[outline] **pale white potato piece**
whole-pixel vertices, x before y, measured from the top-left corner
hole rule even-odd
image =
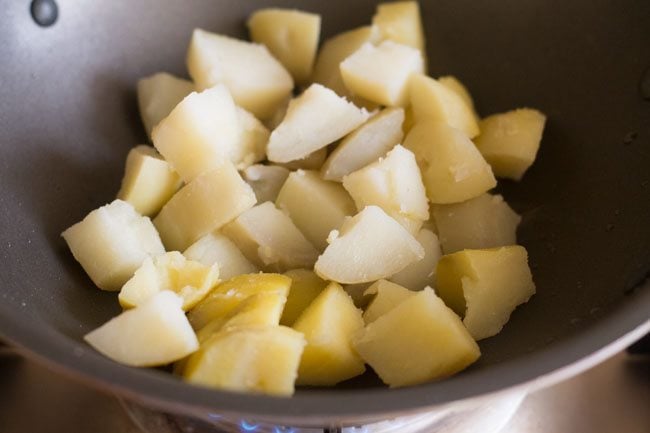
[[[269,160],[275,162],[287,162],[303,158],[346,135],[367,120],[369,116],[365,109],[360,109],[332,91],[318,84],[312,84],[308,89],[290,102],[286,115],[281,123],[271,134],[267,148],[267,155]]]
[[[404,300],[391,310],[368,325],[364,329],[354,340],[354,347],[361,356],[373,369],[385,383],[392,387],[398,387],[418,384],[452,375],[462,370],[479,358],[480,349],[456,314],[443,303],[429,287]]]
[[[297,83],[303,83],[307,81],[311,74],[317,51],[321,25],[321,19],[320,15],[292,9],[267,8],[255,11],[249,19],[247,24],[252,41],[266,45],[269,50],[285,67],[291,74]]]
[[[306,157],[288,162],[277,164],[289,170],[293,171],[301,169],[306,170],[319,170],[324,163],[327,157],[327,147],[324,147],[307,155]]]
[[[416,239],[422,246],[425,253],[422,259],[409,265],[399,272],[390,277],[389,280],[411,290],[421,290],[426,286],[435,287],[435,272],[437,263],[442,255],[440,244],[437,235],[430,230],[422,228],[417,234]]]
[[[165,291],[171,291],[180,296],[183,301],[182,310],[188,311],[205,297],[210,290],[219,282],[219,266],[215,264],[209,266],[187,259],[177,251],[172,251],[159,256],[145,259],[142,265],[121,289],[118,299],[123,308],[132,308],[143,304],[158,293]]]
[[[92,211],[80,222],[75,224],[63,232],[62,236],[67,243],[73,255],[96,285],[102,290],[118,291],[149,256],[163,254],[165,250],[156,229],[149,218],[139,215],[129,203],[117,199],[111,203]]]
[[[417,123],[408,134],[404,142],[404,146],[412,151],[415,155],[420,168],[427,195],[431,203],[437,204],[458,203],[479,196],[496,185],[496,180],[489,165],[468,137],[462,132],[438,121],[423,121]]]
[[[317,172],[299,170],[290,174],[279,193],[275,204],[282,210],[287,213],[298,228],[305,236],[319,251],[323,251],[327,246],[327,238],[330,232],[340,227],[345,217],[356,213],[355,205],[350,196],[340,184],[323,180]]]
[[[265,159],[266,145],[271,132],[251,113],[238,106],[238,112],[242,130],[241,138],[238,144],[230,155],[230,160],[235,163],[237,169],[242,170],[251,165],[259,162]]]
[[[163,118],[167,117],[174,107],[184,99],[188,95],[195,90],[194,84],[190,81],[178,78],[168,73],[160,72],[144,78],[140,79],[137,84],[137,93],[139,110],[147,135],[150,136],[153,129]]]
[[[516,229],[522,218],[510,208],[501,195],[492,195],[487,193],[464,202],[445,205],[433,205],[432,210],[432,217],[435,221],[439,236],[441,246],[444,253],[448,254],[465,249],[482,249],[516,244]]]
[[[202,173],[218,167],[224,159],[236,159],[238,148],[242,138],[242,127],[239,112],[226,87],[220,85],[198,93],[193,92],[179,103],[166,118],[155,127],[152,133],[152,139],[155,147],[185,182],[189,182]]]
[[[154,220],[155,225],[159,232],[164,244],[171,250],[182,251],[204,235],[220,228],[256,203],[255,194],[248,184],[243,180],[233,165],[227,159],[217,168],[202,174],[186,185],[169,200]]]
[[[158,213],[162,207],[182,185],[180,177],[158,153],[154,148],[146,145],[139,145],[129,151],[126,159],[125,172],[117,198],[130,203],[141,215],[152,216]]]
[[[181,307],[182,299],[170,291],[164,291],[155,295],[139,307],[122,313],[88,334],[83,338],[98,351],[115,361],[126,365],[140,367],[165,365],[182,358],[196,351],[199,347],[198,341],[192,328]]]
[[[338,95],[346,97],[357,105],[371,109],[367,102],[351,94],[345,86],[340,71],[340,63],[356,51],[367,42],[372,43],[378,42],[379,38],[379,32],[377,27],[373,26],[365,26],[338,34],[325,41],[320,50],[317,57],[312,76],[312,81],[321,84],[337,93]]]
[[[481,135],[475,139],[475,144],[481,153],[491,166],[496,176],[508,178],[515,180],[520,180],[526,171],[533,163],[536,157],[542,137],[546,116],[537,110],[528,108],[523,108],[504,113],[496,114],[487,117],[480,122],[481,130]]]
[[[416,293],[402,286],[383,279],[376,282],[367,289],[363,294],[367,296],[374,296],[363,314],[363,318],[366,325],[371,323],[397,306],[397,305]]]
[[[426,120],[434,120],[443,122],[455,128],[464,132],[469,138],[473,138],[479,134],[479,127],[472,108],[465,101],[465,100],[454,91],[430,77],[423,75],[412,75],[409,84],[410,101],[416,122],[420,122]]]
[[[461,98],[470,109],[475,120],[478,125],[480,118],[476,111],[474,102],[472,97],[468,90],[456,77],[450,75],[448,76],[443,76],[438,78],[438,83],[439,83],[455,93]],[[480,130],[480,124],[479,127]]]
[[[464,317],[463,322],[474,339],[478,340],[495,335],[500,332],[517,306],[528,301],[535,292],[535,286],[527,260],[527,251],[521,246],[516,245],[491,249],[475,250],[464,250],[444,257],[438,262],[436,280],[436,292],[456,313]]]
[[[352,93],[380,105],[391,106],[399,106],[408,104],[408,86],[411,75],[422,73],[424,69],[422,54],[416,49],[387,40],[377,46],[367,43],[362,46],[340,64],[341,75],[345,85]]]
[[[219,276],[221,280],[228,280],[233,277],[239,275],[254,273],[259,271],[257,267],[250,263],[236,245],[228,238],[222,234],[217,232],[212,232],[202,237],[185,250],[183,254],[187,259],[195,261],[207,266],[218,265],[219,271]]]
[[[377,160],[403,140],[402,124],[404,120],[404,110],[400,108],[387,108],[372,117],[364,124],[341,140],[334,151],[330,154],[322,167],[321,172],[324,179],[341,182],[343,177]]]
[[[248,167],[242,172],[243,179],[252,187],[259,203],[267,201],[275,201],[279,192],[290,173],[287,168],[281,166],[256,164]]]
[[[199,29],[194,29],[187,56],[187,65],[189,73],[198,89],[207,89],[221,83],[227,87],[237,104],[261,119],[266,119],[272,116],[275,111],[290,94],[294,86],[293,80],[281,63],[272,56],[264,45],[252,43],[212,33]]]
[[[270,202],[265,202],[254,207],[243,213],[232,222],[223,227],[222,232],[232,240],[241,250],[248,259],[262,269],[268,270],[281,271],[297,268],[311,268],[316,260],[318,252],[299,230],[288,216],[278,209]]]
[[[396,1],[398,2],[382,3],[377,6],[376,12],[372,19],[372,23],[378,28],[381,38],[410,46],[419,50],[424,58],[426,59],[425,41],[422,22],[419,5],[418,1]]]
[[[414,237],[403,227],[377,206],[369,206],[353,217],[346,220],[341,227],[338,232],[334,231],[330,236],[329,245],[318,259],[315,266],[315,272],[324,279],[349,284],[368,282],[388,277],[398,272],[410,264],[424,257],[424,250]]]
[[[428,203],[425,189],[414,154],[400,145],[397,145],[383,158],[363,168],[348,175],[343,178],[343,187],[350,193],[359,211],[370,205],[379,206],[392,217],[402,224],[412,233],[417,233],[422,222],[429,219]]]

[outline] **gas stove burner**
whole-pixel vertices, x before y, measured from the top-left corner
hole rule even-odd
[[[484,433],[497,433],[502,430],[524,400],[525,392],[509,392],[509,393],[492,397],[483,401],[479,404],[459,408],[452,405],[448,408],[402,417],[362,426],[315,428],[281,426],[249,420],[233,420],[211,412],[200,419],[160,412],[133,402],[122,400],[122,404],[133,422],[145,433],[432,433],[463,433],[469,431],[480,431]]]

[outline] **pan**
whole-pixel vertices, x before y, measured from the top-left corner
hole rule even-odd
[[[376,4],[371,1],[140,0],[132,2],[90,2],[59,0],[57,22],[35,23],[28,2],[4,0],[0,22],[0,337],[55,369],[106,390],[159,408],[185,413],[215,411],[225,415],[301,425],[359,424],[468,400],[528,383],[544,384],[568,376],[618,350],[649,330],[650,290],[646,281],[650,266],[650,2],[642,0],[500,1],[441,0],[421,2],[431,76],[453,73],[470,87],[482,115],[530,105],[549,115],[537,162],[520,183],[501,182],[500,191],[523,218],[518,235],[528,250],[538,295],[516,311],[501,335],[481,341],[482,359],[465,372],[447,380],[401,389],[387,389],[372,373],[332,389],[300,389],[291,399],[230,393],[190,386],[161,370],[124,368],[93,351],[82,340],[82,336],[120,311],[114,295],[96,289],[70,255],[59,233],[93,209],[112,200],[118,190],[125,156],[131,147],[147,140],[138,116],[135,92],[136,79],[163,70],[185,77],[184,56],[193,27],[245,37],[244,21],[251,11],[264,6],[295,7],[323,14],[322,38],[367,22]]]

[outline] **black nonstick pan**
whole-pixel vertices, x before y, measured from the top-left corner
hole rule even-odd
[[[138,78],[163,70],[186,77],[184,57],[193,27],[245,37],[244,21],[252,10],[265,6],[296,7],[323,14],[323,37],[369,22],[376,5],[371,1],[287,1],[215,0],[59,1],[59,19],[48,28],[37,25],[30,14],[30,2],[3,0],[0,11],[0,337],[53,368],[123,396],[169,410],[192,413],[210,410],[229,415],[301,425],[330,425],[368,422],[480,396],[529,382],[556,381],[640,337],[650,326],[650,285],[646,281],[650,267],[650,2],[643,0],[512,0],[490,1],[450,0],[422,1],[431,75],[456,74],[471,90],[483,115],[523,106],[536,107],[549,116],[537,162],[520,183],[500,182],[500,191],[523,217],[518,240],[528,248],[538,295],[517,310],[501,334],[481,342],[482,359],[470,369],[450,379],[409,388],[387,389],[372,374],[332,389],[301,389],[290,399],[229,393],[189,386],[166,372],[152,369],[138,370],[121,366],[96,353],[82,341],[82,336],[120,311],[115,295],[97,290],[70,254],[59,233],[95,208],[112,200],[118,190],[126,154],[131,147],[147,140],[136,109],[135,84]]]

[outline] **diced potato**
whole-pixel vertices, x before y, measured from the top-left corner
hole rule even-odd
[[[195,29],[193,33],[187,56],[187,68],[198,89],[207,89],[221,83],[227,87],[237,104],[261,119],[269,118],[291,93],[294,86],[291,76],[277,59],[273,57],[265,46]]]
[[[259,273],[257,274],[249,274],[237,276],[221,283],[214,289],[196,306],[189,312],[188,317],[194,329],[200,329],[216,318],[225,316],[234,310],[246,299],[255,294],[266,292],[277,292],[286,298],[289,292],[291,281],[289,277],[279,274],[269,274]]]
[[[242,128],[242,133],[240,141],[238,145],[230,155],[230,160],[235,163],[237,168],[241,170],[266,158],[266,145],[271,132],[251,113],[238,106],[238,113]]]
[[[467,107],[469,107],[477,124],[478,124],[480,119],[476,111],[474,102],[472,97],[468,90],[456,77],[450,75],[446,76],[439,77],[437,81],[439,83],[455,93],[464,101]]]
[[[392,41],[410,46],[419,50],[426,59],[425,41],[422,22],[419,5],[418,1],[398,1],[396,2],[382,3],[377,6],[376,12],[372,19],[373,25],[377,26],[382,39],[387,39]]]
[[[405,110],[405,115],[402,127],[403,134],[406,136],[410,131],[415,124],[416,121],[413,112],[412,106],[408,106]]]
[[[341,182],[344,176],[360,169],[382,157],[403,139],[402,125],[404,118],[404,110],[400,108],[388,108],[371,117],[365,124],[341,140],[334,151],[328,157],[321,170],[324,179]]]
[[[487,193],[464,202],[453,204],[432,206],[432,216],[435,220],[439,235],[442,249],[445,254],[450,254],[465,249],[482,249],[516,244],[516,231],[521,218],[510,208],[501,195],[492,195]]]
[[[139,145],[132,149],[127,156],[124,176],[122,180],[121,188],[116,197],[130,203],[139,214],[146,216],[152,216],[158,213],[162,207],[182,185],[180,177],[158,153],[154,148],[146,145]]]
[[[318,252],[299,230],[288,216],[278,209],[270,202],[265,202],[250,209],[225,226],[221,231],[237,245],[248,259],[262,269],[278,271],[304,267],[311,268],[318,257]]]
[[[441,122],[431,121],[418,122],[411,130],[404,141],[404,146],[414,152],[421,171],[428,198],[433,204],[443,204],[461,202],[478,196],[497,185],[490,167],[473,144],[464,133]]]
[[[385,41],[377,46],[367,43],[362,46],[355,52],[344,60],[340,65],[341,76],[346,87],[354,94],[381,105],[392,106],[408,105],[408,85],[411,75],[424,72],[422,55],[417,49],[390,41]]]
[[[293,171],[301,169],[306,170],[319,170],[323,164],[327,157],[327,147],[324,147],[307,155],[307,156],[301,159],[294,160],[289,162],[277,164],[289,170]]]
[[[150,136],[153,129],[161,120],[168,116],[175,106],[179,103],[187,96],[195,90],[194,84],[190,81],[178,78],[163,71],[139,80],[137,84],[137,95],[140,114],[147,134]]]
[[[463,325],[459,317],[438,298],[430,287],[409,297],[394,308],[365,327],[364,331],[354,340],[354,346],[363,359],[370,365],[384,382],[392,387],[399,387],[418,384],[449,376],[462,370],[475,361],[480,355],[479,347]]]
[[[365,107],[370,109],[367,104],[352,95],[345,86],[340,71],[340,63],[366,43],[374,43],[379,41],[379,31],[377,27],[371,26],[365,26],[345,32],[339,34],[325,41],[322,46],[318,54],[314,68],[312,77],[312,81],[321,84],[337,93],[338,95],[346,97],[357,105]]]
[[[364,312],[363,317],[365,324],[370,324],[394,308],[402,302],[417,293],[399,285],[386,280],[379,280],[369,287],[364,294],[367,295],[375,295]]]
[[[198,349],[199,345],[193,330],[181,308],[183,301],[173,293],[168,291],[164,291],[155,295],[139,307],[122,313],[83,337],[91,346],[106,356],[122,364],[139,367],[164,365],[185,357]]]
[[[312,271],[307,269],[293,269],[284,274],[292,279],[291,286],[287,300],[280,322],[282,325],[291,326],[305,309],[323,290],[327,286],[328,282],[323,280]]]
[[[315,266],[315,272],[324,279],[350,284],[368,282],[388,277],[398,272],[410,264],[424,257],[424,251],[422,247],[409,232],[377,206],[368,206],[361,212],[345,221],[338,232],[334,231],[330,237],[330,244],[319,258]]]
[[[96,285],[101,289],[111,291],[118,291],[122,286],[142,264],[147,257],[165,253],[164,247],[154,226],[149,218],[139,215],[130,204],[118,199],[89,213],[81,222],[75,224],[63,232],[62,236],[67,243],[73,255]]]
[[[475,139],[476,146],[491,166],[496,176],[519,180],[535,160],[541,140],[546,119],[545,115],[537,110],[528,108],[524,108],[489,116],[480,122],[481,135]]]
[[[422,75],[413,75],[410,80],[409,85],[410,100],[416,122],[431,120],[443,122],[454,128],[464,132],[469,138],[473,138],[479,134],[479,127],[471,107],[454,91],[432,78]]]
[[[269,50],[286,68],[291,74],[296,82],[303,83],[307,81],[311,74],[317,52],[321,23],[320,15],[296,10],[272,8],[258,10],[252,14],[247,23],[252,41],[266,45]]]
[[[429,219],[428,203],[425,189],[414,154],[400,145],[396,145],[385,157],[363,168],[348,175],[343,178],[343,186],[353,198],[358,210],[363,210],[366,206],[375,205],[380,207],[413,234],[417,233],[423,221]]]
[[[232,164],[228,161],[223,161],[218,168],[202,174],[186,185],[173,196],[162,209],[154,221],[155,225],[159,232],[164,244],[171,250],[183,251],[201,237],[219,228],[235,218],[240,214],[254,205],[256,201],[254,193],[250,187],[241,177]]]
[[[527,260],[527,251],[522,247],[517,245],[483,250],[465,250],[443,257],[437,265],[436,290],[445,303],[460,315],[464,317],[463,322],[474,339],[483,339],[497,334],[503,327],[516,307],[525,302],[535,293],[535,287]]]
[[[281,102],[274,112],[273,115],[266,119],[263,119],[265,125],[269,130],[273,130],[281,123],[285,116],[288,109],[289,104],[292,99],[292,95],[289,95],[285,100]]]
[[[297,383],[301,385],[333,385],[361,374],[366,370],[364,364],[353,348],[351,342],[352,336],[363,328],[364,324],[361,311],[357,309],[348,294],[337,283],[330,283],[301,314],[293,325],[294,329],[304,334],[307,342],[299,366]]]
[[[290,102],[286,115],[281,123],[271,134],[267,148],[267,155],[269,160],[275,162],[287,162],[303,158],[337,140],[355,129],[369,118],[365,109],[360,109],[332,91],[318,84],[312,84],[307,90]]]
[[[123,308],[132,308],[143,304],[158,293],[164,291],[171,291],[180,296],[183,301],[182,307],[185,312],[192,308],[207,295],[210,290],[219,282],[219,265],[205,266],[200,263],[186,259],[180,252],[173,251],[162,255],[146,259],[142,265],[121,289],[118,299]]]
[[[437,263],[442,255],[439,241],[437,236],[431,230],[422,228],[417,234],[416,239],[422,246],[425,252],[424,258],[409,265],[399,272],[389,278],[393,282],[414,291],[422,290],[426,286],[434,287],[435,283],[435,272]]]
[[[248,392],[284,396],[289,396],[293,394],[298,367],[305,344],[305,340],[302,334],[286,327],[276,326],[260,328],[237,328],[215,334],[202,344],[201,349],[188,360],[183,379],[193,384],[239,392]]]
[[[258,202],[261,203],[268,201],[275,201],[279,192],[290,173],[287,168],[280,166],[256,164],[248,167],[243,171],[242,175],[244,179],[252,188],[255,193]]]
[[[183,252],[183,254],[187,259],[195,261],[207,266],[219,265],[219,277],[223,280],[227,280],[235,276],[240,275],[258,272],[258,268],[248,261],[236,245],[228,238],[221,233],[213,232],[202,237]]]
[[[275,204],[282,210],[287,213],[296,226],[304,235],[319,251],[323,251],[327,246],[327,238],[330,232],[340,227],[345,217],[355,214],[354,202],[340,184],[323,180],[317,172],[299,170],[290,174],[279,193]]]

